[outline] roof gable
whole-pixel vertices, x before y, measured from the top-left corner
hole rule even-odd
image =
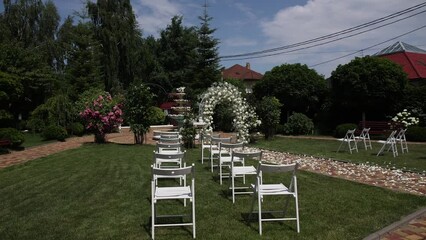
[[[418,53],[426,54],[426,50],[424,50],[406,43],[398,41],[399,42],[397,42],[393,44],[374,54],[372,55],[375,56],[379,56],[401,52],[405,52]]]
[[[259,80],[263,78],[263,75],[246,67],[244,67],[238,64],[236,64],[231,67],[222,71],[222,75],[224,79],[228,79],[230,78],[234,79],[249,80]]]

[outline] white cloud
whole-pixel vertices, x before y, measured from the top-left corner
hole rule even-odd
[[[373,1],[367,0],[350,1],[334,0],[311,0],[302,6],[295,6],[283,9],[277,12],[272,19],[261,22],[262,31],[267,41],[268,48],[286,45],[303,41],[322,36],[362,24],[424,2],[420,0],[410,1],[408,5],[406,1],[394,0],[377,0]],[[299,62],[311,65],[347,54],[347,53],[339,53],[335,50],[359,50],[381,42],[411,30],[424,24],[425,12],[413,18],[354,37],[342,40],[318,47],[306,50],[312,52],[329,52],[329,54],[301,54],[297,55],[293,54],[281,55],[263,59],[265,63],[273,63],[277,64]],[[423,30],[400,39],[396,39],[392,41],[379,46],[377,48],[383,48],[399,40],[402,40],[412,44],[426,38],[426,31]],[[339,64],[343,64],[351,60],[354,56],[353,56],[328,64],[322,65],[316,69],[321,73],[327,75]],[[378,51],[376,47],[376,49],[363,54],[371,54]]]
[[[138,0],[134,6],[133,5],[136,16],[137,14],[137,20],[145,35],[151,35],[158,36],[159,31],[165,28],[169,24],[172,17],[176,15],[183,15],[182,10],[182,6],[178,2],[169,0],[158,0],[154,1],[150,0]]]
[[[225,45],[228,47],[238,47],[255,46],[257,43],[258,42],[254,39],[250,39],[243,37],[232,37],[224,40],[223,43]]]
[[[251,20],[255,20],[257,17],[253,10],[247,6],[247,5],[243,3],[237,3],[239,2],[235,3],[235,7]]]

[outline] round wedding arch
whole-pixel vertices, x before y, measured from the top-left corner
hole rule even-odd
[[[248,142],[249,138],[249,132],[250,128],[260,125],[260,121],[255,113],[254,109],[248,105],[246,99],[242,97],[241,93],[237,87],[227,82],[216,82],[202,94],[199,109],[199,117],[205,124],[202,132],[208,134],[213,132],[213,116],[214,110],[217,104],[227,101],[231,103],[230,105],[235,116],[233,120],[233,125],[237,133],[237,141]]]

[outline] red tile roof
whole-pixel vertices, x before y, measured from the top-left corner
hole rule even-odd
[[[408,74],[408,78],[411,80],[418,79],[426,79],[426,50],[421,49],[403,42],[399,41],[374,54],[373,56],[377,56],[381,57],[386,58],[402,66],[404,71]]]
[[[244,67],[238,64],[236,64],[231,67],[222,71],[222,75],[224,79],[228,79],[230,78],[234,79],[249,80],[259,80],[263,78],[263,75],[246,67]]]
[[[404,71],[408,74],[408,78],[411,79],[426,79],[426,54],[409,52],[400,52],[398,53],[397,53],[385,55],[380,56],[388,59],[402,66]]]

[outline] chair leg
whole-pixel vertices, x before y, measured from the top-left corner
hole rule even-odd
[[[201,163],[204,164],[204,149],[202,145],[201,148]]]
[[[152,212],[151,221],[151,231],[152,239],[155,239],[155,234],[154,236],[155,232],[155,207],[154,202],[155,201],[151,200],[152,204],[151,202],[151,214]]]
[[[338,153],[344,141],[342,141],[341,144],[340,144],[338,149],[337,151]]]
[[[258,213],[259,229],[259,234],[262,235],[262,218],[261,203],[261,197],[259,193],[258,196]]]
[[[222,165],[220,161],[220,158],[219,160],[219,171],[220,185],[222,185],[222,176],[223,172],[222,169]]]
[[[299,213],[298,200],[297,191],[295,195],[295,200],[296,214],[297,228],[297,232],[300,233],[300,228],[299,217]]]
[[[195,197],[194,195],[192,202],[192,216],[193,232],[193,237],[195,240],[196,236],[196,229],[195,214]]]
[[[235,177],[233,173],[230,174],[232,175],[231,179],[232,197],[233,203],[235,203]]]
[[[384,143],[382,147],[379,151],[377,155],[378,156],[383,152],[385,148],[387,143]]]

